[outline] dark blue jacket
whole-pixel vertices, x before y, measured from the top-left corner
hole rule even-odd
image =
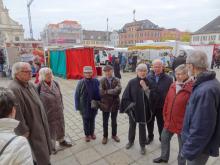
[[[194,85],[192,94],[190,98],[187,106],[185,115],[183,128],[182,133],[183,146],[181,152],[182,156],[189,160],[193,160],[202,153],[211,156],[217,157],[219,155],[220,139],[220,85],[219,81],[215,78],[216,76],[215,72],[208,71],[199,75]]]
[[[170,86],[173,82],[173,79],[165,73],[161,73],[159,77],[159,81],[157,83],[156,80],[155,74],[154,72],[150,72],[147,77],[147,78],[149,82],[150,94],[150,107],[153,112],[157,111],[158,110],[163,109],[164,102],[168,91]]]
[[[83,79],[78,82],[75,93],[75,106],[76,110],[79,110],[81,114],[84,118],[93,118],[97,113],[97,109],[91,109],[91,101],[94,100],[100,100],[99,87],[99,81],[96,79]]]

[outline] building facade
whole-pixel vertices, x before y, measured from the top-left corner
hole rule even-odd
[[[69,46],[78,45],[83,43],[83,36],[82,27],[80,23],[76,21],[66,20],[62,22],[57,24],[50,24],[45,27],[43,32],[41,33],[41,37],[44,43],[44,45],[51,46]]]
[[[162,28],[148,20],[142,20],[140,21],[134,21],[130,23],[125,24],[121,30],[119,32],[119,45],[123,47],[126,46],[131,46],[136,44],[137,43],[144,43],[150,40],[151,41],[157,42],[169,40],[173,40],[182,41],[184,37],[185,36],[191,34],[187,32],[182,32],[175,28],[169,29]]]
[[[148,20],[142,20],[140,21],[136,21],[129,23],[125,24],[121,30],[119,32],[119,45],[122,46],[129,46],[134,45],[137,43],[142,43],[148,40],[152,40],[156,42],[156,41],[160,41],[161,33],[161,28],[157,25]]]
[[[181,39],[182,34],[179,30],[175,28],[169,29],[165,29],[163,28],[161,32],[161,41],[170,40],[175,40],[180,41]]]
[[[119,45],[119,32],[115,30],[110,34],[110,39],[111,43],[110,41],[111,46],[116,47],[120,46]]]
[[[200,29],[192,34],[191,41],[191,45],[199,45],[216,44],[220,44],[220,16],[219,16],[212,21],[208,23],[208,24],[204,26]]]
[[[83,30],[83,44],[86,46],[98,46],[102,47],[105,46],[109,46],[110,44],[110,40],[111,32],[103,31],[87,30]]]
[[[24,30],[22,25],[21,25],[17,22],[10,18],[8,10],[4,5],[2,0],[0,0],[0,44],[7,42],[24,41]]]

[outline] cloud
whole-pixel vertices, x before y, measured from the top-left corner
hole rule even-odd
[[[35,36],[37,37],[47,23],[55,23],[63,21],[65,19],[70,19],[80,21],[84,29],[102,30],[106,30],[106,18],[109,17],[109,25],[111,30],[116,29],[120,29],[126,23],[132,21],[133,17],[132,11],[136,9],[136,20],[148,19],[162,27],[170,28],[175,27],[182,30],[186,30],[194,31],[212,20],[220,14],[220,0],[156,0],[148,0],[79,0],[81,1],[73,0],[35,0],[31,7],[33,27]],[[25,26],[25,34],[28,35],[28,21],[26,4],[27,0],[3,0],[10,12],[11,17]]]

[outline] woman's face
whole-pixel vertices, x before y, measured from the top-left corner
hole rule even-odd
[[[147,74],[147,70],[143,69],[144,70],[138,70],[137,73],[138,77],[142,79],[146,78]]]
[[[178,82],[182,82],[189,78],[187,73],[185,73],[182,71],[177,71],[175,74],[176,78]]]
[[[45,81],[47,82],[51,82],[52,80],[52,73],[48,72],[45,76]]]

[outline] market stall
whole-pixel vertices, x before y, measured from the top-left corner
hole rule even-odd
[[[92,66],[93,68],[94,76],[96,76],[96,71],[94,59],[94,50],[93,48],[85,47],[80,47],[76,48],[69,48],[60,50],[58,49],[50,50],[49,53],[49,61],[50,61],[49,65],[51,68],[54,74],[54,75],[69,79],[79,79],[83,78],[83,67],[86,66]]]

